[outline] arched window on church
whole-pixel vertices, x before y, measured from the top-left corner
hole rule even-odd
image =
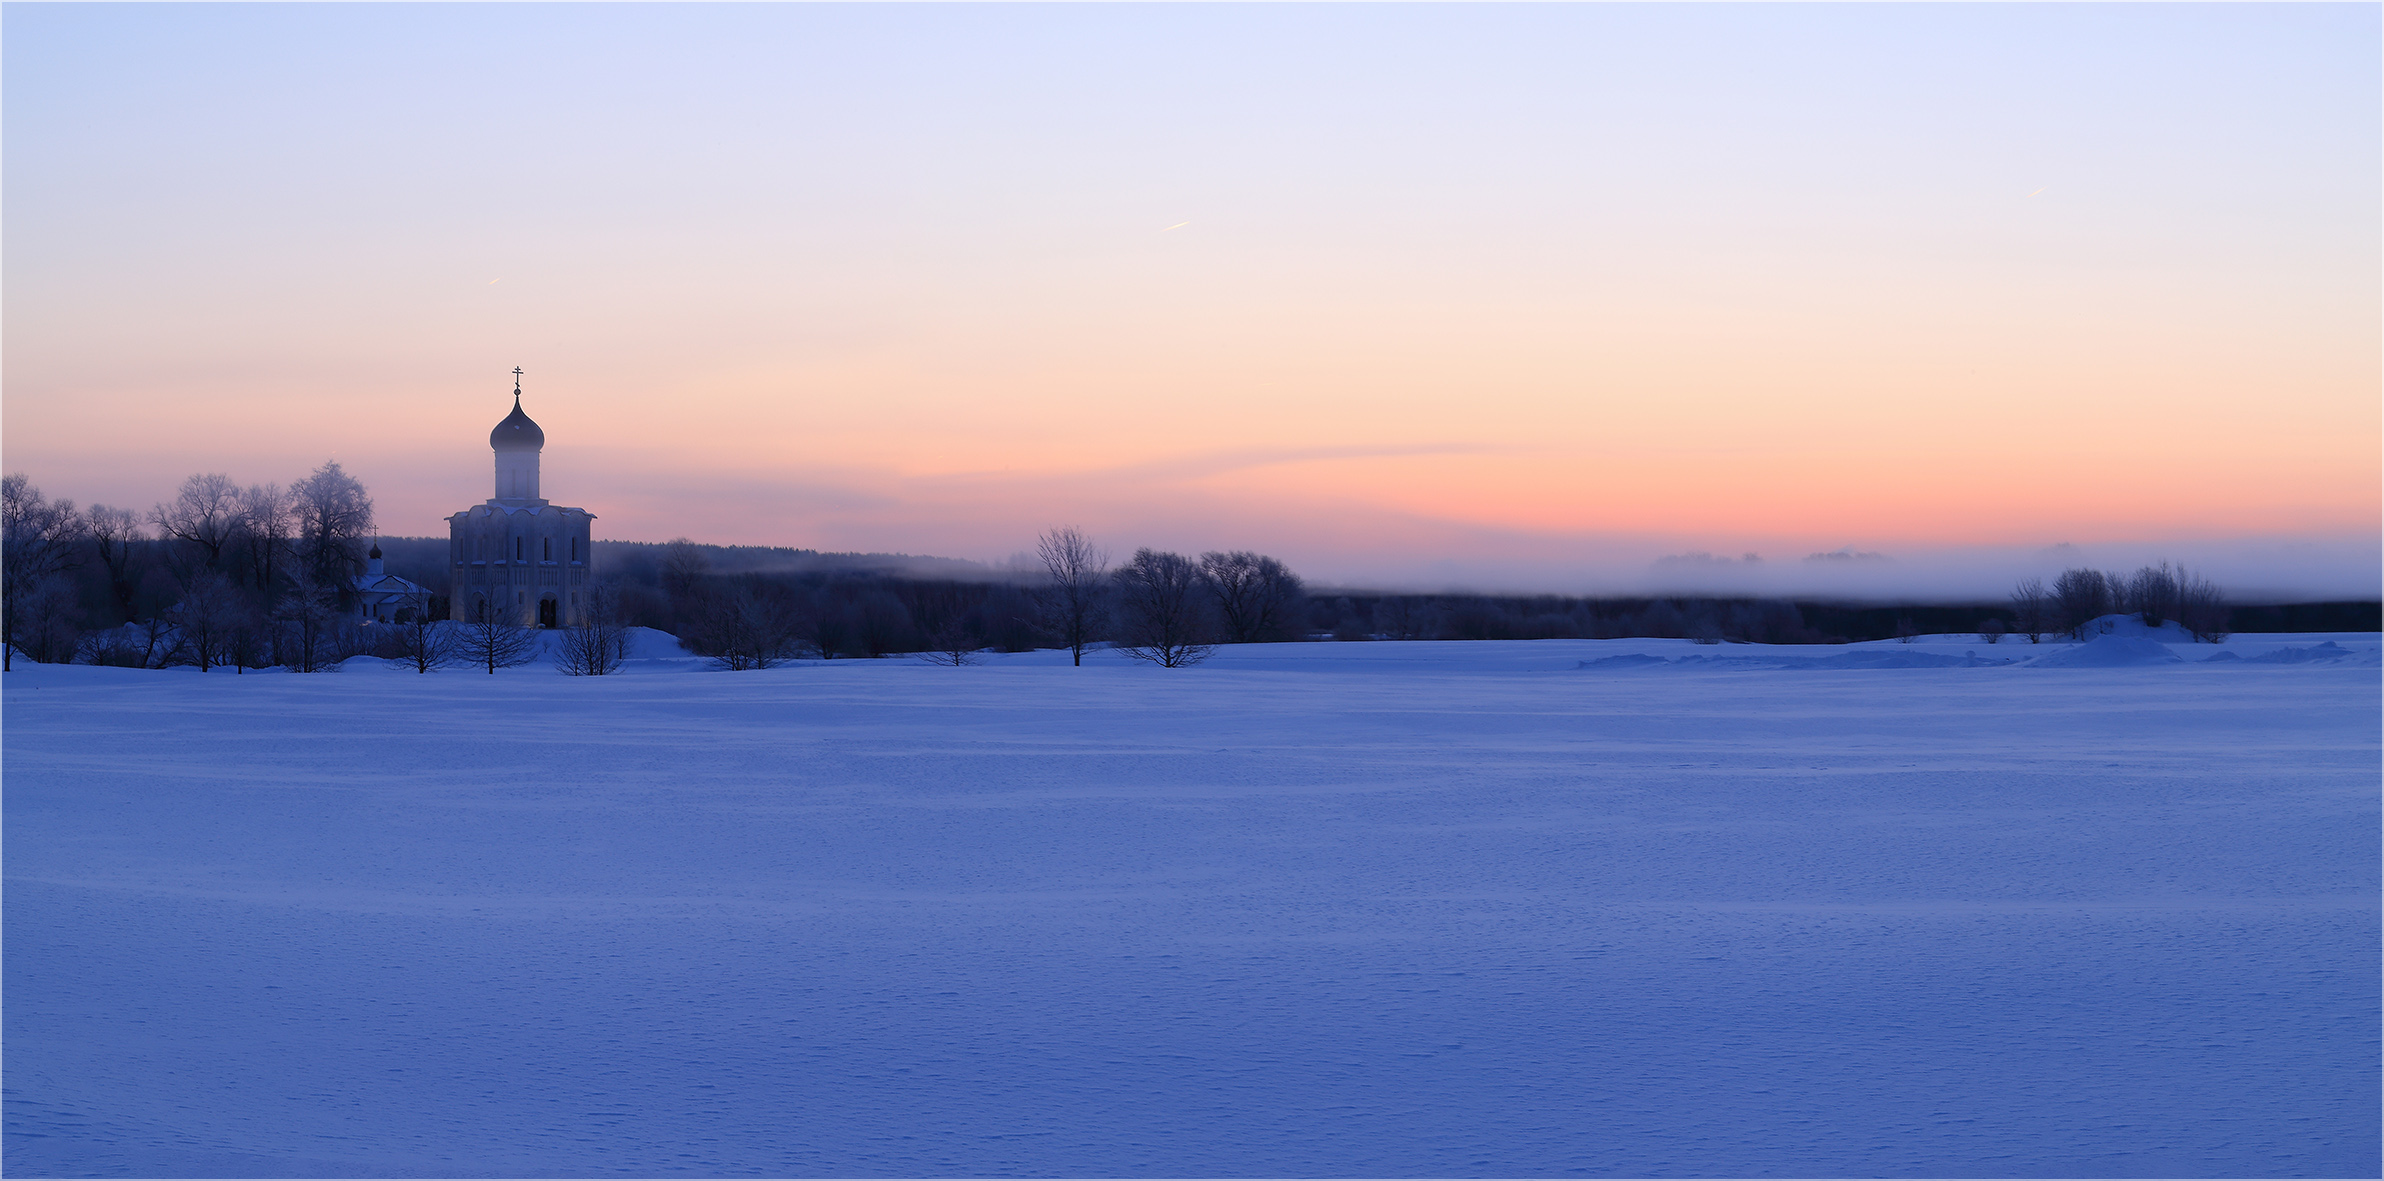
[[[552,561],[552,550],[551,537],[542,539],[542,561]]]
[[[519,562],[523,561],[524,547],[524,539],[518,536],[514,538],[515,543],[514,550],[514,561]]]

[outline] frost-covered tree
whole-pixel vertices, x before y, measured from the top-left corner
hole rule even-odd
[[[373,504],[364,486],[334,461],[329,461],[290,487],[289,494],[293,515],[296,553],[304,575],[320,587],[332,590],[340,604],[348,603],[368,536],[373,532]]]
[[[1104,617],[1108,553],[1073,526],[1048,530],[1037,539],[1037,554],[1043,564],[1047,581],[1037,589],[1037,602],[1044,626],[1071,654],[1074,665],[1081,666],[1083,653],[1094,642]]]
[[[1121,613],[1119,650],[1127,656],[1172,668],[1195,664],[1212,654],[1214,630],[1210,598],[1198,566],[1182,555],[1142,548],[1113,574]]]

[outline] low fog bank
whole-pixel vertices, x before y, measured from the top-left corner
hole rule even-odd
[[[1705,596],[1822,599],[1858,603],[1977,603],[2002,601],[2021,578],[2050,578],[2074,566],[2123,571],[2168,561],[2213,581],[2237,603],[2286,603],[2377,599],[2384,596],[2384,546],[2376,537],[2357,538],[2257,538],[2240,540],[1917,549],[1852,545],[1825,551],[1720,554],[1687,548],[1657,557],[1615,555],[1564,562],[1486,558],[1464,561],[1400,562],[1343,557],[1298,563],[1311,582],[1386,592],[1433,593],[1554,593],[1609,596]]]
[[[2237,605],[2365,601],[2384,599],[2384,546],[2377,539],[2263,538],[2231,541],[1915,549],[1851,546],[1811,553],[1716,554],[1688,549],[1649,560],[1643,554],[1541,562],[1482,556],[1464,560],[1383,560],[1352,554],[1282,554],[1318,594],[1565,595],[1625,598],[1676,597],[1764,598],[1888,605],[2002,603],[2022,578],[2050,579],[2073,566],[2125,571],[2166,561],[2208,578]],[[716,574],[870,574],[883,577],[971,582],[1030,582],[1041,578],[1041,566],[1025,553],[998,562],[898,553],[831,552],[791,547],[700,545]],[[446,538],[381,538],[392,572],[444,589]],[[597,570],[653,583],[667,543],[597,540]]]

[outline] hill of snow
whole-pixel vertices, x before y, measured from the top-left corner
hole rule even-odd
[[[1680,641],[1261,645],[1186,670],[994,656],[980,667],[856,661],[702,672],[668,637],[643,636],[628,676],[566,678],[544,668],[404,674],[368,660],[329,676],[21,666],[4,679],[7,1169],[11,1176],[2228,1176],[2371,1175],[2378,1159],[2378,678],[2376,636],[2264,637],[2214,648],[2108,636],[2085,646],[1926,636],[1914,644],[1772,649]],[[2040,667],[2119,638],[2189,657],[2158,665]]]

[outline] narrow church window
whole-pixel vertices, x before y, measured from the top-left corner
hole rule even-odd
[[[552,561],[552,553],[551,538],[544,538],[542,541],[542,560],[547,561]]]
[[[522,538],[516,536],[514,549],[515,551],[514,559],[517,563],[523,560],[524,546]]]

